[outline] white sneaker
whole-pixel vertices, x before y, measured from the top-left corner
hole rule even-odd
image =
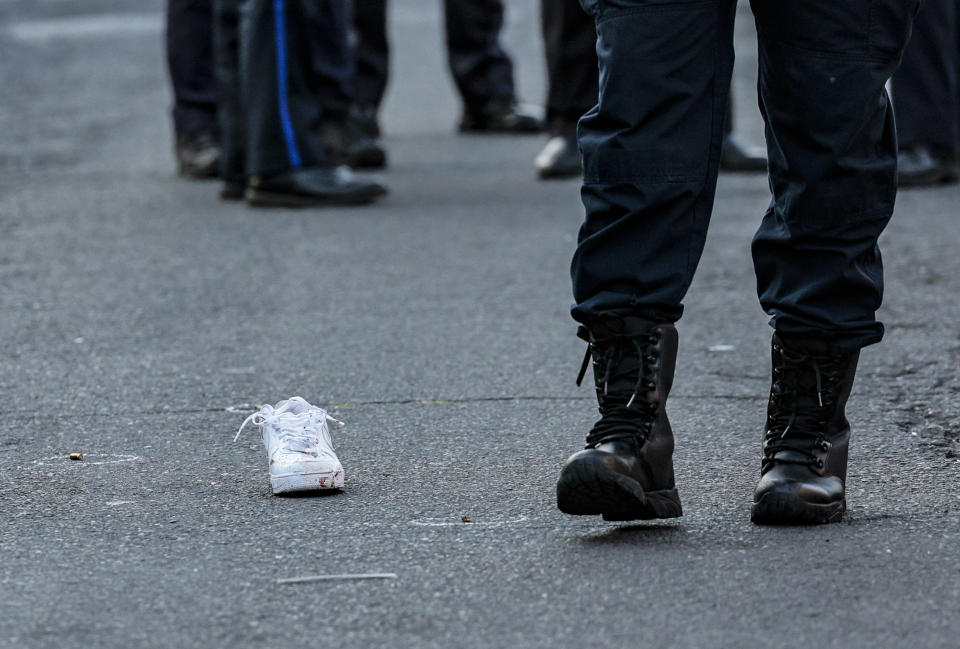
[[[238,431],[234,442],[249,422],[260,427],[269,462],[270,479],[274,494],[293,492],[343,488],[344,482],[344,470],[332,447],[327,420],[343,425],[340,421],[328,415],[326,411],[310,404],[303,397],[296,396],[279,402],[274,406],[266,405],[246,419]]]

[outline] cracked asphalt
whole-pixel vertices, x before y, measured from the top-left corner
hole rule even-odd
[[[581,215],[577,181],[537,183],[531,163],[544,138],[462,137],[453,133],[459,107],[443,63],[438,1],[393,2],[394,77],[383,118],[391,160],[386,201],[364,209],[264,211],[218,202],[215,185],[178,180],[172,164],[159,0],[7,0],[0,10],[0,455],[0,648],[146,647],[545,648],[558,646],[741,649],[780,647],[957,649],[960,632],[960,328],[957,187],[903,192],[882,243],[887,269],[886,342],[865,350],[849,410],[854,430],[847,515],[841,524],[814,528],[760,528],[748,522],[767,389],[769,329],[755,297],[748,243],[769,197],[763,176],[722,176],[708,244],[680,326],[681,350],[670,412],[677,434],[677,475],[685,516],[675,521],[626,525],[562,516],[554,507],[556,472],[595,418],[591,395],[573,385],[583,350],[569,315],[568,265]],[[257,433],[232,436],[252,406],[298,394],[327,407],[348,425],[333,432],[348,481],[343,493],[319,497],[273,498]],[[541,101],[544,74],[535,0],[511,1],[508,34],[523,100]],[[737,124],[745,138],[759,144],[762,135],[752,96],[755,57],[746,7],[738,24]],[[340,573],[394,573],[394,580],[277,584],[277,579]]]

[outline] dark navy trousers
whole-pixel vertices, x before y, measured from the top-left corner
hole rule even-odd
[[[215,132],[217,127],[217,102],[213,68],[213,39],[212,0],[168,0],[166,8],[166,30],[165,34],[167,61],[174,94],[174,103],[172,113],[174,129],[177,134],[204,132]]]
[[[899,143],[901,148],[928,147],[938,154],[947,155],[960,151],[960,2],[956,0],[927,0],[915,21],[913,37],[904,54],[902,64],[892,81],[894,105],[897,113]]]
[[[598,66],[595,46],[596,42],[596,33],[592,19],[585,13],[577,0],[541,0],[541,24],[544,42],[548,77],[548,90],[546,104],[546,116],[548,122],[574,123],[597,102],[598,91]]]
[[[353,53],[349,45],[350,0],[215,0],[216,38],[216,70],[220,101],[221,143],[221,174],[224,179],[241,182],[250,176],[270,176],[301,168],[327,166],[328,160],[315,128],[321,119],[323,105],[350,103],[353,72]]]
[[[481,104],[496,98],[512,99],[514,95],[513,67],[511,60],[501,45],[500,38],[504,20],[504,8],[501,0],[443,0],[448,63],[457,88],[466,105]],[[354,0],[357,68],[356,91],[357,102],[379,106],[383,98],[387,84],[389,67],[389,44],[387,38],[387,0]]]
[[[752,250],[761,305],[781,334],[826,336],[848,350],[880,341],[884,329],[874,316],[883,295],[882,263],[877,240],[892,214],[896,190],[896,128],[884,85],[898,66],[920,0],[752,0],[759,41],[759,100],[766,127],[772,199],[753,241]],[[601,314],[635,315],[660,322],[675,322],[682,315],[682,303],[702,253],[713,204],[732,67],[735,0],[581,0],[596,21],[600,67],[600,101],[580,121],[578,134],[584,162],[582,199],[587,212],[572,263],[575,320],[588,324]]]

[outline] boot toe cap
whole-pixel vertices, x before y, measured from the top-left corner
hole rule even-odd
[[[768,494],[789,495],[795,496],[808,503],[819,505],[836,503],[843,500],[844,494],[844,483],[836,476],[818,476],[807,479],[786,479],[771,472],[762,477],[756,488],[754,496],[754,502],[758,502],[764,496]]]

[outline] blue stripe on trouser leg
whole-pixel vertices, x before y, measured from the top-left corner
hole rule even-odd
[[[287,55],[285,19],[285,0],[274,0],[274,13],[277,77],[278,109],[283,134],[290,163],[293,168],[300,168],[302,164],[300,154],[296,143],[292,121],[290,114],[288,99]]]

